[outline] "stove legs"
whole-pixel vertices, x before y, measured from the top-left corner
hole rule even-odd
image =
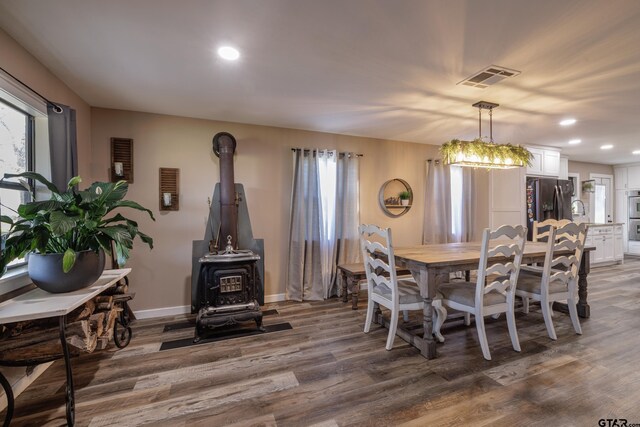
[[[262,315],[258,316],[260,317],[256,317],[255,321],[257,326],[257,329],[262,332],[266,332],[266,330],[262,325]]]

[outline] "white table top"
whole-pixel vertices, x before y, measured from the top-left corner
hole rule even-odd
[[[0,324],[60,316],[66,315],[82,304],[96,296],[130,273],[130,267],[125,269],[105,270],[97,281],[91,286],[72,292],[55,294],[36,288],[0,304]]]

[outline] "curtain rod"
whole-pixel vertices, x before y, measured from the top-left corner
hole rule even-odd
[[[58,113],[62,112],[62,108],[42,95],[34,89],[16,77],[5,69],[1,67],[0,66],[0,70],[6,74],[24,87],[29,90],[36,95],[46,102],[48,104],[53,105],[56,110],[57,114]]]
[[[292,148],[291,151],[298,151],[300,150],[306,153],[319,151],[315,149],[306,149]],[[354,152],[355,157],[364,157],[364,155],[363,154],[355,153]],[[340,152],[337,154],[342,155],[346,155],[351,153]],[[329,150],[327,151],[332,151],[330,150]]]

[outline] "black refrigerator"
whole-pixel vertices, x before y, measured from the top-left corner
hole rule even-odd
[[[528,240],[532,240],[533,226],[533,221],[541,222],[547,219],[567,219],[572,220],[571,199],[574,192],[573,182],[570,180],[560,180],[552,178],[547,178],[527,177],[526,184],[527,228],[528,226]]]

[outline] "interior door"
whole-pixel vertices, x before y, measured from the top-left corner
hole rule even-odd
[[[602,223],[613,222],[613,175],[590,174],[590,178],[595,181],[595,193],[592,193],[591,202],[591,217],[595,223]]]

